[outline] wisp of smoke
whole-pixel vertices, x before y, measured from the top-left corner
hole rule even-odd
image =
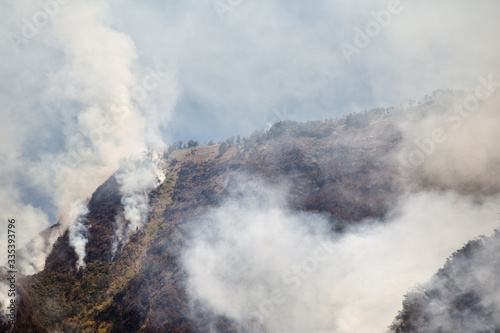
[[[54,244],[58,237],[62,236],[65,230],[61,226],[60,224],[56,224],[45,230],[41,233],[34,236],[29,242],[19,249],[19,261],[21,264],[19,267],[19,273],[26,275],[32,275],[42,270],[45,264],[45,260],[50,253]]]

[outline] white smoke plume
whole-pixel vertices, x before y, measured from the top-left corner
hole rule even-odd
[[[21,246],[57,221],[63,230],[73,222],[72,207],[80,201],[90,197],[93,191],[117,170],[121,159],[156,146],[163,146],[163,137],[160,129],[168,124],[177,98],[176,78],[173,74],[164,72],[160,67],[141,64],[134,40],[114,26],[109,1],[78,1],[47,0],[39,2],[15,2],[1,5],[6,18],[0,30],[2,35],[19,37],[12,46],[12,37],[0,46],[2,52],[15,54],[1,68],[2,73],[11,73],[9,66],[18,69],[7,81],[21,79],[22,87],[12,85],[6,94],[1,96],[5,109],[2,113],[2,126],[6,125],[6,131],[2,133],[1,156],[7,156],[0,174],[2,186],[0,200],[2,211],[9,212],[8,218],[17,218],[25,231],[17,246]],[[21,264],[30,272],[41,270],[53,243],[52,239],[35,242],[25,249],[31,253]],[[83,248],[82,230],[73,230],[72,245],[76,249]]]
[[[283,203],[283,194],[261,185],[249,188],[242,200],[230,200],[207,215],[196,232],[184,256],[184,263],[188,273],[188,290],[193,300],[201,301],[208,308],[237,322],[240,328],[252,331],[277,332],[383,332],[391,323],[401,305],[402,296],[414,285],[431,277],[450,254],[469,240],[479,235],[491,233],[496,225],[497,206],[494,199],[478,204],[452,193],[420,193],[401,199],[394,207],[386,221],[365,221],[365,226],[351,230],[342,235],[331,233],[322,215],[291,212]]]
[[[15,219],[17,224],[18,229],[16,235],[16,241],[20,246],[29,245],[37,251],[30,251],[31,253],[23,258],[18,268],[20,272],[28,274],[33,273],[42,269],[45,262],[45,258],[48,253],[44,240],[31,230],[40,231],[50,226],[50,224],[47,216],[42,210],[31,205],[25,205],[20,202],[19,197],[14,189],[11,189],[12,196],[6,195],[9,193],[0,192],[0,207],[3,212],[10,212],[8,219]],[[7,240],[7,223],[2,223],[2,231],[1,235],[6,236],[0,242],[3,246],[3,249],[7,249],[7,244],[3,243]],[[0,253],[0,265],[5,265],[7,262],[7,250],[2,250]],[[52,238],[52,243],[60,235],[55,232]]]
[[[42,270],[45,264],[45,260],[52,250],[52,245],[54,244],[58,237],[62,236],[65,230],[60,224],[56,224],[36,235],[26,244],[19,250],[19,261],[21,264],[19,267],[19,273],[26,275],[32,275]]]
[[[147,222],[147,217],[149,209],[149,199],[148,195],[150,191],[159,185],[164,181],[165,176],[161,169],[161,161],[158,155],[153,151],[148,154],[128,158],[121,161],[119,169],[115,175],[116,180],[120,185],[120,193],[122,197],[123,214],[117,215],[115,219],[115,235],[112,246],[112,255],[125,246],[129,239],[130,235]]]
[[[68,227],[69,237],[69,243],[73,246],[75,251],[78,258],[77,264],[77,268],[85,266],[85,257],[86,253],[85,248],[88,241],[86,234],[88,231],[88,227],[84,224],[87,215],[89,211],[85,203],[80,202],[75,204],[73,208],[70,213],[70,217],[75,219],[73,221]]]

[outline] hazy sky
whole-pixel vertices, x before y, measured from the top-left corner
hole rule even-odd
[[[28,224],[27,239],[66,214],[72,202],[86,197],[117,168],[122,158],[155,146],[193,138],[203,142],[213,139],[217,141],[236,134],[244,135],[282,119],[308,120],[329,118],[373,107],[394,105],[419,99],[436,89],[474,87],[480,76],[498,78],[498,17],[500,2],[463,0],[424,1],[330,0],[305,1],[283,0],[232,0],[140,1],[120,0],[98,1],[61,0],[21,1],[3,0],[0,4],[0,106],[0,157],[0,197],[1,219],[14,215]]]

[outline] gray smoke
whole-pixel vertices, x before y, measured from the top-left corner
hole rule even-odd
[[[240,328],[252,331],[281,332],[382,332],[388,327],[401,305],[402,296],[415,284],[430,278],[452,252],[477,235],[491,233],[497,224],[495,199],[479,204],[452,193],[419,193],[403,198],[395,204],[386,221],[364,221],[365,226],[354,229],[343,235],[334,234],[328,228],[325,217],[317,214],[291,212],[283,202],[284,193],[260,184],[249,185],[242,200],[230,200],[207,214],[184,255],[184,263],[188,273],[188,290],[193,300],[201,301],[206,307],[237,322]]]
[[[500,152],[497,145],[500,139],[499,125],[500,121],[500,76],[490,75],[478,78],[475,89],[456,96],[446,105],[439,105],[439,99],[427,109],[422,105],[422,109],[426,112],[410,112],[398,123],[403,135],[403,142],[398,153],[398,161],[402,175],[406,177],[410,183],[416,180],[425,181],[438,187],[461,190],[463,192],[485,192],[500,191]]]

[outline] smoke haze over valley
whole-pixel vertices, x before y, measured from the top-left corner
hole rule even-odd
[[[5,322],[0,331],[33,332],[493,332],[500,330],[500,295],[496,275],[500,202],[500,81],[497,1],[366,1],[204,0],[135,2],[127,0],[66,0],[6,1],[0,2],[0,55],[0,105],[0,219],[0,299],[2,315],[8,321],[9,305],[15,300],[15,326]],[[9,220],[15,220],[15,266],[9,267],[10,253]],[[15,283],[8,280],[15,270]]]

